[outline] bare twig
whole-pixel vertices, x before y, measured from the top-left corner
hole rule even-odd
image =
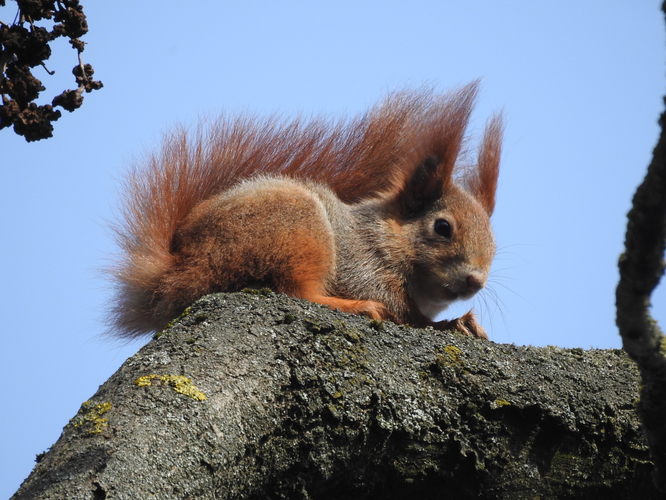
[[[40,64],[46,72],[50,75],[54,75],[55,73],[55,71],[51,70],[48,69],[46,65],[42,62]]]

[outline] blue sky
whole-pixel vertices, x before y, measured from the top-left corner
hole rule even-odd
[[[109,223],[117,217],[121,181],[127,168],[158,145],[162,133],[177,124],[193,125],[202,117],[241,112],[339,116],[360,113],[392,90],[429,85],[443,91],[481,77],[482,87],[470,132],[478,134],[490,113],[503,109],[507,122],[503,161],[494,222],[499,251],[491,278],[493,291],[471,301],[494,342],[607,348],[621,345],[614,324],[614,290],[618,275],[615,264],[622,247],[625,219],[633,192],[643,176],[659,131],[656,124],[664,91],[664,28],[657,1],[598,0],[585,2],[433,1],[239,2],[109,1],[83,1],[90,24],[85,60],[92,63],[105,88],[86,96],[84,107],[59,119],[53,139],[27,144],[8,130],[0,131],[0,214],[3,233],[0,255],[3,269],[0,376],[4,383],[0,451],[0,499],[11,495],[32,468],[35,455],[51,446],[75,411],[143,342],[124,344],[102,337],[104,316],[111,292],[101,272],[116,252]],[[57,75],[44,78],[49,98],[71,84],[70,72],[76,55],[64,44],[56,49],[48,65]],[[653,314],[666,325],[666,289],[663,284],[653,298]],[[0,20],[13,19],[14,3],[0,9]]]

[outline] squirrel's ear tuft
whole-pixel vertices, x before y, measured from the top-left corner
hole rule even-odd
[[[453,171],[460,153],[466,129],[478,89],[478,82],[475,81],[452,93],[433,99],[425,109],[418,123],[412,123],[412,138],[409,157],[405,163],[413,167],[398,184],[398,195],[400,203],[407,212],[415,212],[427,207],[441,197],[447,186],[452,183]]]
[[[469,180],[469,185],[474,196],[482,205],[489,216],[492,214],[495,206],[495,196],[499,171],[503,130],[503,120],[501,114],[497,114],[490,119],[486,127],[483,141],[479,151],[476,175],[473,175]]]
[[[429,120],[424,120],[423,129],[424,143],[420,152],[423,158],[425,154],[437,157],[439,161],[437,169],[441,178],[446,182],[450,182],[452,175],[463,145],[465,133],[478,91],[478,81],[474,81],[457,91],[445,96],[433,105],[430,111]]]

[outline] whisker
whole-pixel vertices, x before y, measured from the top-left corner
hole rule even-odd
[[[528,299],[519,293],[515,291],[507,285],[501,282],[493,282],[493,285],[496,285],[501,287],[508,292],[509,292],[519,298],[528,302],[529,302]]]
[[[491,298],[494,304],[495,310],[499,312],[501,319],[502,323],[507,330],[508,326],[507,318],[505,312],[505,304],[501,297],[494,288],[490,287],[486,287],[487,293],[487,297],[484,297],[484,302],[485,300],[487,305],[487,299]],[[491,327],[493,326],[494,315],[490,315]]]

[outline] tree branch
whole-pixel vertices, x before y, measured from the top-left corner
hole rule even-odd
[[[651,294],[658,284],[664,272],[664,254],[666,247],[666,111],[660,117],[661,133],[645,178],[635,193],[628,218],[624,253],[619,260],[620,278],[616,292],[616,320],[623,342],[623,347],[638,364],[642,374],[644,386],[641,401],[641,413],[656,466],[655,478],[661,490],[666,491],[666,396],[666,340],[661,330],[649,311]]]
[[[640,379],[633,362],[621,351],[521,347],[495,344],[454,334],[374,322],[275,294],[215,294],[199,300],[178,321],[126,362],[81,409],[54,446],[42,458],[14,498],[403,498],[497,498],[554,497],[660,498],[649,478],[652,467],[635,409]]]
[[[660,117],[660,136],[653,152],[653,157],[643,182],[636,190],[628,217],[625,239],[625,251],[619,260],[620,278],[616,291],[616,320],[623,343],[623,347],[637,363],[641,372],[643,383],[641,398],[641,415],[655,465],[654,481],[662,491],[666,492],[666,395],[666,338],[649,311],[651,295],[663,276],[665,266],[664,255],[666,248],[666,110]],[[662,11],[666,14],[666,1],[662,5]]]

